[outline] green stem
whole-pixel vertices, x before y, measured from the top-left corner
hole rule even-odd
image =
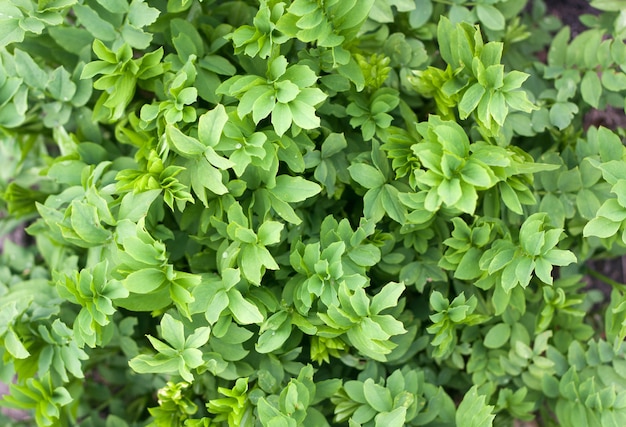
[[[614,280],[604,275],[593,269],[587,268],[586,271],[591,277],[598,279],[616,289],[626,292],[626,284],[621,283]]]

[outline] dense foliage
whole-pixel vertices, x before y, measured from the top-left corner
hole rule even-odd
[[[505,426],[532,418],[546,426],[625,426],[626,415],[626,286],[606,278],[611,296],[584,288],[588,259],[620,256],[626,247],[626,151],[622,143],[624,130],[593,126],[588,119],[596,111],[623,109],[626,90],[626,0],[593,0],[598,14],[581,17],[588,30],[575,35],[548,14],[542,0],[245,0],[0,0],[0,144],[1,234],[25,227],[33,245],[18,246],[6,240],[0,264],[0,379],[12,386],[0,405],[29,411],[38,426],[385,426]],[[2,425],[21,425],[1,415]]]

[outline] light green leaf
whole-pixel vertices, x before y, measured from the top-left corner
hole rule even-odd
[[[97,209],[93,206],[82,201],[74,200],[71,205],[71,221],[72,227],[78,236],[86,242],[90,244],[104,244],[111,236],[111,232],[108,230],[103,228],[99,219]]]
[[[527,80],[530,74],[514,70],[509,72],[504,76],[503,83],[502,91],[508,92],[519,88],[522,86],[523,82]]]
[[[465,92],[458,106],[461,119],[466,119],[477,107],[482,98],[485,93],[485,88],[477,82],[468,88]]]
[[[390,184],[385,184],[380,192],[381,203],[387,215],[395,221],[404,225],[407,211],[399,200],[399,193],[398,189]]]
[[[282,174],[276,177],[276,185],[270,189],[271,193],[279,199],[289,203],[294,203],[303,201],[320,193],[321,187],[316,183],[307,180],[298,176],[294,177]]]
[[[274,221],[265,221],[259,228],[257,233],[259,242],[265,246],[272,245],[280,242],[280,234],[284,227],[284,224]]]
[[[354,180],[364,187],[370,189],[379,187],[383,185],[386,181],[386,180],[382,173],[376,168],[370,165],[361,163],[349,165],[348,170],[353,180]]]
[[[456,427],[491,427],[492,423],[495,418],[495,414],[493,414],[493,406],[487,405],[486,402],[485,396],[478,394],[478,388],[475,384],[465,395],[456,412]]]
[[[430,0],[415,0],[415,9],[409,13],[409,23],[412,28],[416,29],[421,27],[428,22],[432,14],[433,10],[433,2]]]
[[[116,37],[116,32],[114,27],[111,23],[100,17],[96,11],[89,7],[81,4],[77,4],[73,6],[73,10],[81,24],[98,40],[113,41]]]
[[[476,10],[478,18],[486,27],[492,30],[497,31],[505,29],[505,19],[502,13],[495,7],[490,4],[482,3],[478,3],[476,6]]]
[[[293,121],[296,125],[304,129],[314,129],[320,127],[320,119],[316,116],[315,112],[315,108],[307,103],[301,101],[297,99],[289,103],[289,106],[291,113]]]
[[[464,167],[461,171],[461,175],[464,181],[476,187],[488,188],[492,186],[494,179],[490,173],[488,172],[488,168],[475,161],[467,161]]]
[[[626,0],[592,0],[590,4],[593,8],[600,10],[613,12],[617,12],[622,11],[626,9]]]
[[[145,294],[154,291],[163,285],[167,279],[161,270],[154,268],[147,268],[141,270],[135,271],[128,275],[123,282],[124,286],[131,292],[141,294]]]
[[[125,194],[121,201],[120,208],[118,215],[118,220],[127,219],[131,221],[136,222],[147,214],[150,207],[157,197],[158,197],[162,190],[158,189],[137,193],[129,193]]]
[[[489,111],[491,115],[498,125],[503,126],[505,120],[508,113],[508,109],[505,97],[501,91],[497,91],[493,93],[489,103]]]
[[[583,230],[583,234],[585,237],[594,236],[601,238],[609,238],[616,235],[620,227],[620,222],[615,222],[606,218],[602,217],[596,217],[590,221],[586,224]]]
[[[375,418],[375,427],[402,427],[405,425],[407,409],[405,406],[402,406],[397,408],[390,412],[379,413]]]
[[[601,95],[602,95],[602,83],[596,71],[590,70],[585,73],[582,79],[581,86],[581,93],[583,100],[593,107],[598,109]]]
[[[566,266],[570,264],[575,263],[577,260],[576,256],[571,251],[567,250],[556,249],[552,249],[541,257],[546,261],[547,261],[553,265],[562,266]]]
[[[24,81],[28,85],[38,89],[43,90],[48,79],[46,72],[37,64],[29,54],[19,49],[14,49],[15,65],[17,71]]]
[[[204,153],[205,147],[196,139],[185,134],[173,125],[168,125],[166,128],[166,134],[168,142],[169,142],[174,150],[183,157],[192,158]]]
[[[509,324],[503,323],[499,323],[491,328],[485,336],[484,340],[484,344],[486,348],[494,349],[502,347],[508,341],[511,334],[511,328]]]
[[[184,327],[181,321],[175,319],[170,315],[166,313],[163,316],[160,323],[161,327],[161,336],[175,349],[180,351],[185,348],[185,338]]]
[[[556,102],[550,109],[549,115],[551,123],[555,126],[560,130],[565,129],[571,122],[574,116],[578,112],[578,108],[575,104],[568,102]]]
[[[4,336],[4,346],[11,356],[17,359],[25,359],[30,356],[30,354],[13,329],[9,327]]]
[[[461,187],[461,183],[458,178],[454,178],[449,180],[443,180],[437,189],[438,194],[446,205],[450,207],[454,206],[461,198],[463,194]]]
[[[228,293],[229,301],[229,305],[228,307],[236,321],[240,324],[259,324],[264,321],[264,317],[256,306],[244,298],[237,289],[231,289]]]
[[[213,147],[218,144],[224,127],[228,120],[228,116],[223,105],[219,104],[214,109],[207,112],[201,116],[198,121],[198,136],[200,141],[205,145]]]
[[[377,384],[371,379],[367,379],[364,383],[363,390],[366,402],[378,412],[387,412],[393,409],[393,400],[389,389]]]
[[[256,350],[260,353],[270,353],[280,348],[291,335],[292,328],[291,321],[287,318],[276,328],[268,329],[261,333],[257,342],[255,345]],[[266,321],[269,322],[271,318]]]
[[[71,81],[71,77],[68,71],[62,67],[57,67],[50,75],[46,87],[54,99],[65,102],[69,102],[75,95],[77,88],[75,83]]]
[[[287,104],[277,103],[273,109],[271,118],[271,122],[274,127],[274,129],[279,136],[282,136],[291,126],[293,119],[292,113],[290,108]]]
[[[622,91],[626,89],[626,75],[623,71],[605,70],[602,72],[601,81],[602,85],[608,90],[618,92]]]
[[[128,12],[129,8],[129,4],[128,4],[127,0],[97,0],[99,4],[109,11],[113,13],[122,14]]]
[[[390,282],[383,287],[380,292],[375,295],[371,300],[370,311],[373,314],[378,314],[384,310],[395,306],[398,304],[398,300],[404,291],[406,286],[402,283]]]

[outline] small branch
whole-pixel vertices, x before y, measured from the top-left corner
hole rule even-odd
[[[613,288],[622,291],[626,292],[626,284],[621,283],[614,280],[604,275],[593,269],[587,268],[586,271],[590,276],[599,280],[609,285]]]

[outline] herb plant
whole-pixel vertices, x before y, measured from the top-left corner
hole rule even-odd
[[[535,420],[545,426],[625,426],[626,417],[626,286],[606,277],[611,295],[586,287],[587,261],[626,254],[626,154],[623,128],[598,126],[588,119],[599,111],[624,109],[626,89],[625,0],[592,0],[598,14],[580,17],[588,29],[575,35],[548,13],[542,0],[230,0],[0,0],[0,144],[1,234],[25,228],[30,243],[21,246],[6,240],[0,260],[0,379],[12,386],[0,405],[30,412],[27,422],[0,416],[3,425],[123,427],[138,426],[511,426],[515,420]]]

